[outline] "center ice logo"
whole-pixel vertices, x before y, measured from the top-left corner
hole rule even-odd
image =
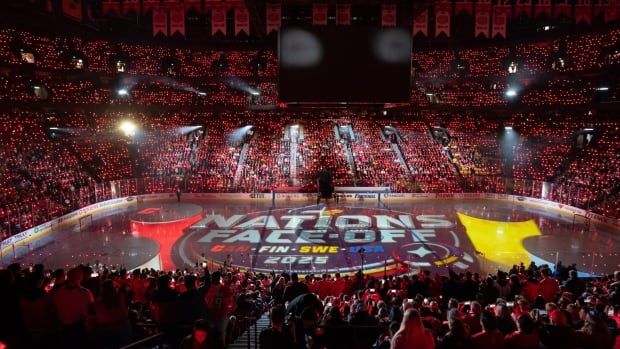
[[[207,260],[220,264],[225,262],[244,268],[261,271],[284,270],[303,272],[356,272],[364,265],[366,272],[383,272],[387,267],[391,270],[402,267],[423,268],[444,267],[450,265],[465,269],[474,261],[470,255],[461,251],[458,235],[454,232],[455,224],[445,215],[419,215],[382,209],[346,207],[313,206],[299,209],[283,209],[234,215],[209,214],[191,227],[191,232],[184,237],[181,246],[185,250],[180,254],[185,263],[191,264],[193,258],[203,254]]]

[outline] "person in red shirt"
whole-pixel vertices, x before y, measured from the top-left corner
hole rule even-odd
[[[336,273],[335,275],[335,279],[332,284],[332,295],[339,297],[341,293],[343,293],[345,290],[346,285],[344,280],[340,277],[340,273]]]
[[[559,285],[556,279],[550,276],[550,270],[547,268],[542,268],[541,273],[542,277],[539,284],[539,293],[543,298],[545,302],[554,302],[556,297],[560,290]]]
[[[233,293],[228,286],[221,284],[221,276],[219,272],[214,272],[212,275],[212,283],[205,296],[205,301],[207,305],[210,323],[215,332],[214,335],[221,348],[225,347],[226,329],[229,322],[229,317],[236,308],[236,303],[233,297]]]
[[[480,316],[482,311],[482,307],[479,303],[475,301],[470,303],[470,313],[462,319],[465,324],[469,327],[469,331],[471,335],[479,333],[482,329]]]
[[[483,311],[481,315],[481,323],[483,331],[472,336],[473,349],[505,349],[504,336],[497,329],[497,323],[496,319],[494,315],[491,311]]]
[[[535,329],[535,324],[533,320],[530,316],[525,315],[521,315],[518,319],[517,324],[518,330],[505,336],[505,345],[506,349],[538,349],[540,344],[538,335]]]
[[[78,348],[85,344],[86,337],[85,324],[86,319],[92,311],[92,306],[94,298],[91,292],[87,289],[80,286],[83,278],[82,269],[78,267],[70,270],[67,274],[67,280],[62,287],[55,291],[52,299],[57,316],[62,328],[62,338],[65,340],[64,347],[69,348]]]

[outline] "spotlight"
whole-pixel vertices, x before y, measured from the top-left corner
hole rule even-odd
[[[133,122],[129,121],[124,121],[119,125],[119,129],[123,132],[126,137],[131,137],[135,136],[137,129],[137,127]]]
[[[127,96],[129,92],[128,91],[128,90],[124,88],[117,90],[117,95],[120,96]]]
[[[511,126],[506,126],[503,128],[507,131],[512,131],[513,129],[513,127]]]
[[[383,110],[382,112],[383,116],[386,116],[387,114],[387,110]]]
[[[510,89],[506,91],[505,95],[508,97],[516,97],[517,95],[517,91],[513,89]]]
[[[260,94],[260,92],[255,90],[253,90],[249,92],[254,96],[259,96]]]
[[[607,91],[610,89],[607,87],[604,86],[596,88],[597,91]]]
[[[198,92],[198,95],[201,96],[206,96],[206,92]]]
[[[57,127],[49,127],[50,130],[59,130],[59,128]]]

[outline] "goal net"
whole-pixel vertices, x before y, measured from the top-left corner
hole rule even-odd
[[[81,232],[93,225],[93,218],[91,214],[89,214],[82,217],[79,220],[79,231]]]
[[[572,231],[588,232],[590,229],[591,219],[588,217],[584,215],[578,214],[573,214]]]

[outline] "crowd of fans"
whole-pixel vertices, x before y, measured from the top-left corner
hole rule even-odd
[[[551,183],[548,197],[552,200],[615,216],[618,185],[618,124],[590,113],[518,113],[503,123],[486,118],[474,112],[459,113],[433,112],[371,118],[367,111],[357,118],[354,112],[323,113],[319,115],[291,112],[166,113],[78,112],[71,113],[19,111],[0,114],[3,162],[0,169],[5,179],[0,186],[3,194],[0,209],[2,236],[6,237],[88,204],[119,196],[180,190],[192,192],[267,192],[285,187],[310,192],[316,191],[316,175],[322,168],[331,171],[335,185],[388,186],[394,192],[493,192],[542,197],[542,181]],[[130,116],[141,130],[133,137],[127,138],[118,129],[118,122]],[[297,126],[295,147],[291,141],[290,129]],[[291,169],[291,155],[296,157],[295,168]],[[125,184],[115,188],[111,181],[120,181]],[[507,185],[506,178],[514,178],[514,183]],[[503,125],[512,125],[513,130],[506,130]]]
[[[24,270],[16,263],[0,271],[1,306],[5,315],[0,320],[0,340],[13,348],[39,347],[64,348],[116,348],[155,334],[174,348],[224,348],[269,310],[270,326],[259,333],[260,349],[299,348],[337,348],[345,345],[351,348],[427,348],[516,349],[563,348],[606,349],[620,347],[615,339],[620,323],[620,273],[582,280],[574,266],[565,267],[560,263],[552,270],[546,265],[514,265],[510,270],[484,275],[470,271],[458,274],[449,269],[445,275],[424,270],[412,273],[380,276],[311,274],[301,278],[295,273],[262,273],[239,270],[233,267],[210,271],[205,264],[169,271],[146,269],[126,270],[122,266],[82,265],[69,269],[46,270],[43,265],[32,265]]]

